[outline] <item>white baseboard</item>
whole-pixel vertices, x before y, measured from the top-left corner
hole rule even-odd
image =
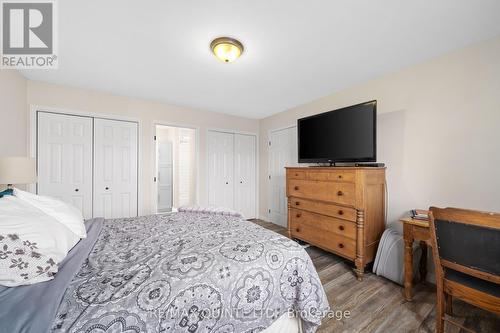
[[[259,218],[261,220],[268,222],[270,222],[269,217],[266,215],[259,215],[258,219]]]

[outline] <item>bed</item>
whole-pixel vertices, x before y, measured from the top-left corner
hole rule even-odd
[[[324,291],[312,262],[306,252],[294,241],[238,217],[203,213],[181,212],[124,219],[95,219],[86,221],[87,237],[78,243],[59,266],[59,271],[53,280],[14,288],[0,287],[0,331],[5,332],[216,332],[270,332],[290,325],[299,321],[303,332],[314,332],[329,309]]]

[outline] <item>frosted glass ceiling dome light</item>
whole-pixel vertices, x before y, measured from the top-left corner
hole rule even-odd
[[[244,49],[242,43],[235,39],[228,37],[219,37],[212,41],[210,46],[212,51],[217,58],[224,62],[229,63],[235,61],[243,53]]]

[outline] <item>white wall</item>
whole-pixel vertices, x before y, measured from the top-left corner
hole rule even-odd
[[[386,162],[388,189],[388,222],[395,222],[410,209],[437,206],[451,206],[493,211],[500,211],[500,38],[496,38],[376,79],[330,95],[312,102],[260,120],[260,214],[265,217],[268,207],[268,131],[295,123],[298,118],[374,99],[378,100],[378,162]]]
[[[132,118],[140,121],[139,154],[140,171],[139,178],[139,214],[151,214],[153,210],[153,181],[154,171],[153,148],[154,124],[158,122],[196,127],[199,129],[200,167],[200,204],[206,204],[207,200],[206,165],[207,161],[206,154],[206,132],[208,128],[218,128],[245,131],[258,133],[259,121],[217,113],[175,106],[154,102],[118,96],[97,91],[74,88],[35,81],[27,81],[27,104],[31,106],[35,105],[47,108],[63,109],[96,114],[113,115]],[[16,134],[16,138],[22,136]]]
[[[0,156],[26,156],[27,152],[27,114],[26,93],[27,81],[20,73],[15,70],[8,70],[2,69],[0,72]]]

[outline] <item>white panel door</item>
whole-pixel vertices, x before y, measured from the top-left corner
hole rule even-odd
[[[94,217],[115,218],[137,216],[137,123],[94,118],[94,198],[93,213]]]
[[[208,131],[208,181],[209,193],[208,197],[209,205],[234,209],[234,186],[233,182],[234,172],[234,134],[214,131]]]
[[[248,135],[234,134],[234,178],[235,184],[234,209],[242,214],[247,219],[256,217],[256,137],[253,135]]]
[[[157,176],[158,192],[158,211],[161,212],[171,211],[173,203],[173,181],[172,177],[173,173],[173,147],[172,142],[165,141],[163,142],[157,142],[157,146],[158,162],[157,168],[158,172]]]
[[[269,217],[270,221],[285,227],[287,226],[287,210],[286,187],[286,179],[285,166],[296,166],[298,162],[297,131],[297,127],[292,127],[286,129],[270,132],[269,160],[269,182],[270,180]]]
[[[58,198],[79,208],[85,218],[92,218],[92,118],[42,112],[37,112],[37,169],[38,175],[37,194],[46,195]]]

